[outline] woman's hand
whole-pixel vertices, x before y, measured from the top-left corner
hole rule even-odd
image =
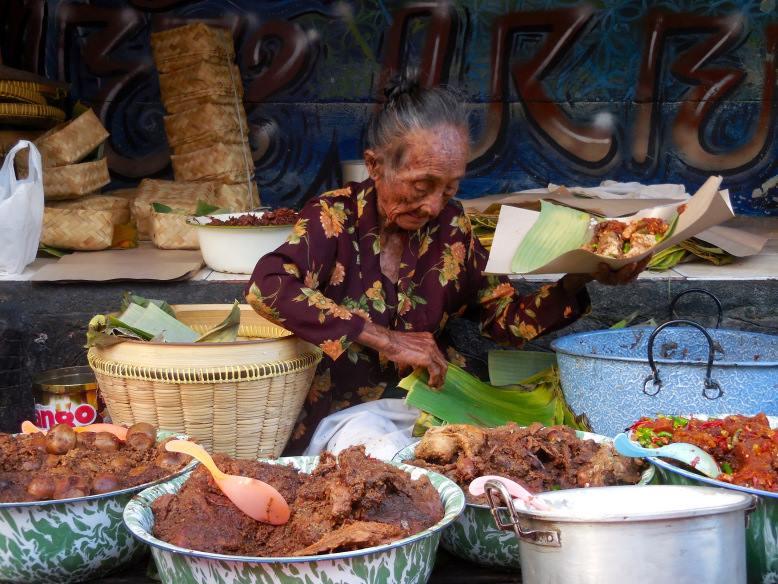
[[[649,256],[638,262],[628,264],[617,270],[611,270],[609,266],[604,263],[600,263],[597,271],[591,274],[569,274],[563,277],[562,282],[564,287],[568,294],[575,295],[589,282],[594,281],[607,285],[622,285],[627,284],[635,280],[640,273],[646,268],[652,256]]]
[[[367,322],[361,334],[357,338],[357,342],[377,350],[400,367],[422,367],[426,369],[429,377],[428,382],[429,387],[437,388],[441,387],[445,379],[447,368],[447,361],[439,349],[433,335],[427,332],[398,332]]]

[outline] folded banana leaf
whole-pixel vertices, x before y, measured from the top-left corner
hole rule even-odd
[[[456,366],[449,363],[445,382],[441,390],[435,390],[428,387],[426,371],[419,369],[400,381],[399,387],[408,390],[407,403],[447,423],[463,423],[486,427],[499,426],[512,421],[522,426],[537,422],[547,425],[565,424],[578,429],[586,429],[589,422],[583,417],[577,419],[565,402],[555,367],[524,380],[521,384],[502,387],[497,387],[483,382]]]
[[[528,378],[556,365],[556,353],[548,352],[517,350],[491,350],[488,354],[488,369],[490,383],[495,386],[507,386]]]
[[[240,308],[239,303],[236,299],[228,316],[220,323],[199,337],[196,342],[234,342],[237,338],[240,326]]]
[[[143,337],[148,336],[148,341],[164,332],[165,342],[181,342],[185,343],[197,341],[200,335],[192,329],[165,311],[152,301],[144,307],[133,302],[127,308],[119,317],[110,317],[112,325],[128,329]]]
[[[566,252],[579,248],[587,242],[592,217],[587,213],[560,205],[556,205],[546,201],[541,201],[541,210],[538,217],[519,245],[512,260],[511,268],[514,273],[523,273],[530,272],[545,265]]]
[[[125,292],[123,295],[120,307],[120,312],[124,312],[132,304],[136,304],[144,308],[150,303],[156,304],[161,309],[165,312],[174,317],[177,317],[171,306],[165,300],[148,299],[138,295],[135,295],[130,292]]]

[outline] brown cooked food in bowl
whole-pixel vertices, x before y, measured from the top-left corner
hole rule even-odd
[[[415,458],[407,463],[443,474],[462,487],[469,503],[487,504],[485,495],[475,497],[469,493],[468,486],[473,479],[487,475],[497,475],[512,479],[534,493],[562,489],[635,484],[639,482],[644,465],[644,460],[619,456],[611,443],[598,443],[593,440],[578,438],[575,430],[565,426],[545,427],[537,423],[524,427],[511,423],[496,428],[486,429],[468,425],[449,425],[430,429],[416,447]]]
[[[361,549],[389,543],[417,533],[435,524],[443,518],[444,508],[438,493],[426,476],[413,480],[408,473],[394,466],[366,456],[363,447],[352,447],[343,451],[336,457],[328,452],[323,454],[317,467],[311,474],[302,473],[292,467],[245,460],[235,460],[223,455],[215,455],[214,459],[221,470],[227,473],[252,477],[268,483],[278,490],[291,507],[291,518],[286,525],[274,526],[256,521],[242,513],[221,492],[206,469],[199,465],[176,495],[163,495],[153,502],[154,536],[182,548],[230,555],[272,557],[306,556]]]
[[[179,471],[191,460],[188,456],[165,451],[163,442],[157,443],[157,431],[151,424],[139,423],[129,428],[125,442],[108,432],[76,432],[67,424],[59,424],[51,428],[47,434],[0,434],[0,503],[11,503],[66,499],[108,493],[152,482]]]
[[[227,219],[212,218],[206,225],[219,226],[238,226],[242,227],[251,226],[267,226],[290,225],[294,224],[298,219],[298,213],[292,209],[286,208],[281,208],[271,211],[267,211],[259,215],[251,214],[247,214],[231,217]]]

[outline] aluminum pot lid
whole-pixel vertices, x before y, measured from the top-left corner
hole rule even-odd
[[[717,514],[747,509],[755,504],[755,498],[750,495],[718,488],[662,485],[638,485],[634,486],[605,487],[572,489],[543,493],[537,496],[552,507],[548,512],[525,508],[520,502],[513,502],[517,512],[541,520],[572,522],[633,522],[694,517]]]

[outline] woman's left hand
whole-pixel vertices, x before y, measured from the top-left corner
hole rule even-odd
[[[647,266],[652,256],[648,256],[639,262],[628,264],[617,270],[611,270],[607,264],[601,263],[598,270],[591,274],[568,274],[562,279],[562,283],[566,291],[570,294],[577,294],[588,282],[595,281],[607,285],[623,285],[634,281],[637,277]]]
[[[600,283],[607,285],[622,285],[627,284],[635,280],[640,273],[646,268],[652,256],[648,256],[639,262],[628,264],[617,270],[611,270],[607,264],[601,263],[598,270],[591,275],[593,279]]]

